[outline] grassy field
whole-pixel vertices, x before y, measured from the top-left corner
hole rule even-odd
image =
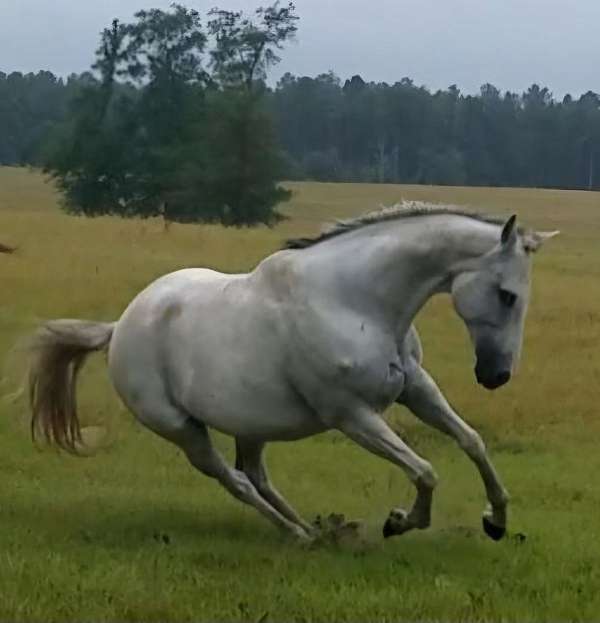
[[[535,259],[533,294],[526,331],[524,358],[517,379],[491,394],[475,385],[467,336],[445,298],[432,301],[418,318],[425,349],[425,362],[462,415],[480,430],[512,495],[510,530],[528,535],[524,542],[512,537],[494,544],[479,529],[485,497],[476,471],[453,443],[419,424],[399,409],[389,412],[406,440],[434,464],[440,477],[431,529],[384,542],[379,533],[390,508],[411,501],[412,489],[400,471],[332,433],[289,445],[273,444],[268,453],[272,479],[307,518],[334,511],[365,520],[361,538],[306,550],[284,538],[254,512],[233,500],[213,482],[195,473],[176,449],[136,424],[109,388],[102,356],[91,361],[82,378],[81,404],[88,421],[109,420],[115,442],[93,458],[78,459],[31,446],[23,405],[0,405],[0,621],[491,621],[598,620],[600,616],[600,382],[600,193],[525,190],[317,184],[291,184],[295,195],[285,210],[291,218],[276,229],[227,230],[214,226],[173,226],[166,233],[160,221],[73,218],[59,212],[57,196],[37,173],[0,168],[0,243],[19,245],[17,254],[0,256],[0,357],[41,319],[59,317],[115,320],[137,291],[157,276],[184,266],[212,266],[224,271],[248,270],[289,236],[312,233],[327,219],[358,213],[405,198],[452,202],[504,214],[517,212],[525,224],[563,231]],[[231,440],[219,437],[218,444],[231,457]]]

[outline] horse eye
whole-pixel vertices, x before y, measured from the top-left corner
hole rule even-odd
[[[514,306],[517,298],[517,295],[507,290],[501,288],[499,291],[499,296],[501,303],[505,306],[510,308]]]

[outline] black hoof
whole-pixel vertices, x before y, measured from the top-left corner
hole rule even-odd
[[[392,525],[392,521],[388,518],[385,523],[383,527],[383,537],[387,539],[388,538],[396,534],[396,533]]]
[[[482,518],[483,524],[483,528],[485,532],[492,540],[497,541],[501,540],[504,536],[506,531],[504,527],[500,527],[492,523],[485,517]]]

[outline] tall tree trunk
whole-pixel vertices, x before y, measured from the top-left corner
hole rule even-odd
[[[378,141],[378,179],[379,183],[383,183],[385,180],[385,138],[381,137]]]
[[[395,145],[392,151],[392,161],[391,165],[392,175],[392,183],[400,183],[399,166],[399,155],[400,149],[399,145]]]

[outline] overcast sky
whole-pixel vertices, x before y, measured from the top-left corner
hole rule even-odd
[[[389,0],[295,0],[300,20],[297,40],[283,52],[283,62],[271,73],[274,80],[287,70],[295,74],[313,76],[331,69],[344,79],[358,73],[366,80],[394,82],[406,76],[433,89],[444,88],[455,82],[463,92],[476,92],[482,83],[491,82],[502,90],[522,91],[534,82],[547,86],[560,98],[567,92],[577,95],[588,90],[600,91],[600,0]],[[126,21],[140,8],[167,7],[172,0],[0,0],[0,70],[5,72],[47,69],[62,75],[86,70],[92,62],[100,31],[116,16]],[[213,6],[251,9],[270,0],[181,0],[182,4],[204,12]]]

